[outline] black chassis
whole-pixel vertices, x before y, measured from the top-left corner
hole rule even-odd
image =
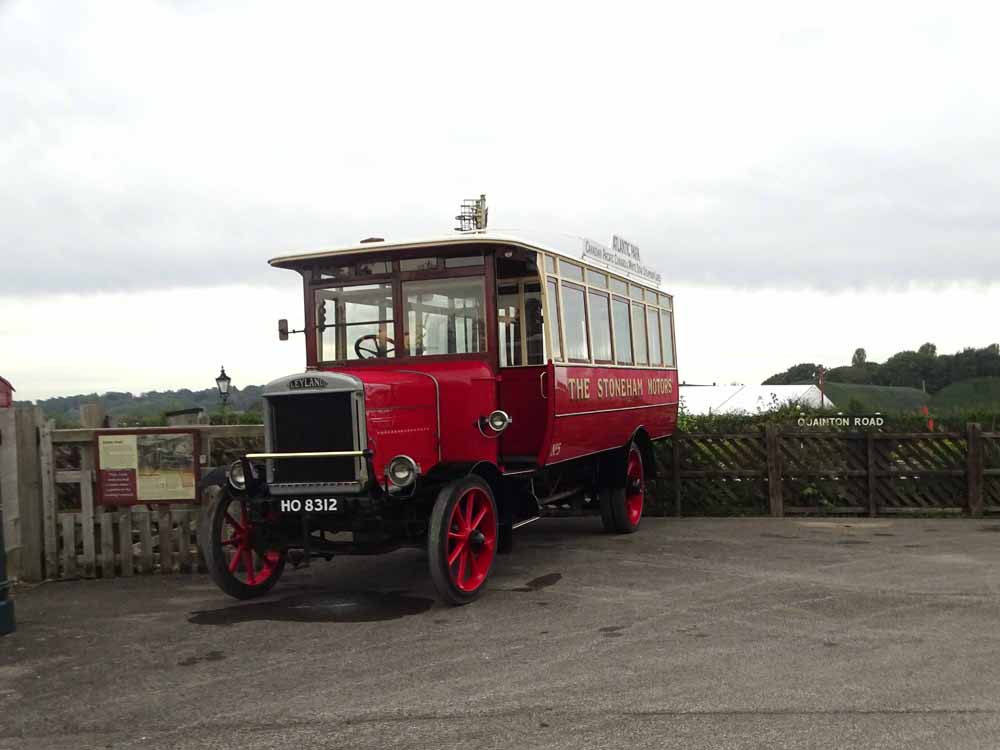
[[[241,457],[247,486],[241,491],[228,486],[233,499],[247,500],[255,532],[252,543],[260,554],[275,547],[289,553],[293,562],[307,563],[314,558],[328,559],[337,554],[377,554],[408,546],[422,546],[425,540],[430,508],[427,498],[434,499],[436,483],[417,480],[413,486],[397,492],[385,492],[376,480],[371,452],[365,451],[369,479],[361,492],[323,493],[338,498],[338,511],[324,513],[280,512],[280,500],[315,498],[317,493],[305,493],[301,496],[289,495],[270,495],[263,466]],[[352,541],[327,539],[328,535],[335,535],[350,532]]]

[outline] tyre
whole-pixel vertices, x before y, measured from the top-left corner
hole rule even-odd
[[[467,476],[449,483],[441,489],[432,509],[428,534],[428,554],[431,577],[437,591],[444,600],[455,605],[466,604],[478,598],[484,588],[497,552],[498,540],[498,515],[494,496],[488,484],[478,476]]]
[[[645,489],[643,457],[637,443],[631,442],[625,455],[624,472],[619,461],[608,462],[610,468],[616,475],[609,478],[608,482],[600,491],[600,501],[602,522],[606,533],[632,533],[637,530],[642,516]]]
[[[261,533],[266,522],[253,519],[248,501],[233,494],[228,488],[223,488],[204,508],[199,526],[199,542],[209,575],[224,593],[239,599],[250,599],[267,593],[277,582],[284,570],[286,559],[285,551],[275,546],[266,546]]]

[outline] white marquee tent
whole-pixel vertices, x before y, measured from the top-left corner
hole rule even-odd
[[[819,409],[821,402],[821,393],[816,385],[722,385],[716,386],[680,385],[680,394],[682,406],[688,414],[732,414],[743,413],[752,414],[769,411],[792,402]],[[823,402],[824,407],[837,409],[827,396]]]

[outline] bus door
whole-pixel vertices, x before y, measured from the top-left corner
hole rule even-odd
[[[498,398],[500,407],[511,416],[512,422],[500,439],[500,458],[507,472],[535,467],[547,432],[551,400],[546,395],[551,386],[551,374],[546,364],[544,339],[541,282],[538,276],[503,277],[498,272],[497,292],[498,331],[500,380]]]

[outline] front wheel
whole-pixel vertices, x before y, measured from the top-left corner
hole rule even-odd
[[[267,519],[254,519],[248,500],[233,495],[228,488],[223,488],[204,508],[199,530],[200,545],[209,575],[222,591],[235,598],[248,599],[263,595],[275,585],[283,572],[286,560],[285,552],[269,540]]]
[[[446,484],[439,493],[432,510],[428,535],[428,554],[431,577],[436,589],[445,600],[456,605],[466,604],[478,598],[484,588],[496,554],[498,537],[497,510],[492,491],[486,482],[476,476],[468,476]]]
[[[625,457],[624,476],[621,476],[621,466],[609,470],[614,471],[619,475],[610,477],[600,492],[601,515],[605,531],[612,533],[631,533],[637,530],[642,516],[645,486],[642,452],[636,443],[632,442],[628,447]],[[613,468],[618,462],[609,462]]]

